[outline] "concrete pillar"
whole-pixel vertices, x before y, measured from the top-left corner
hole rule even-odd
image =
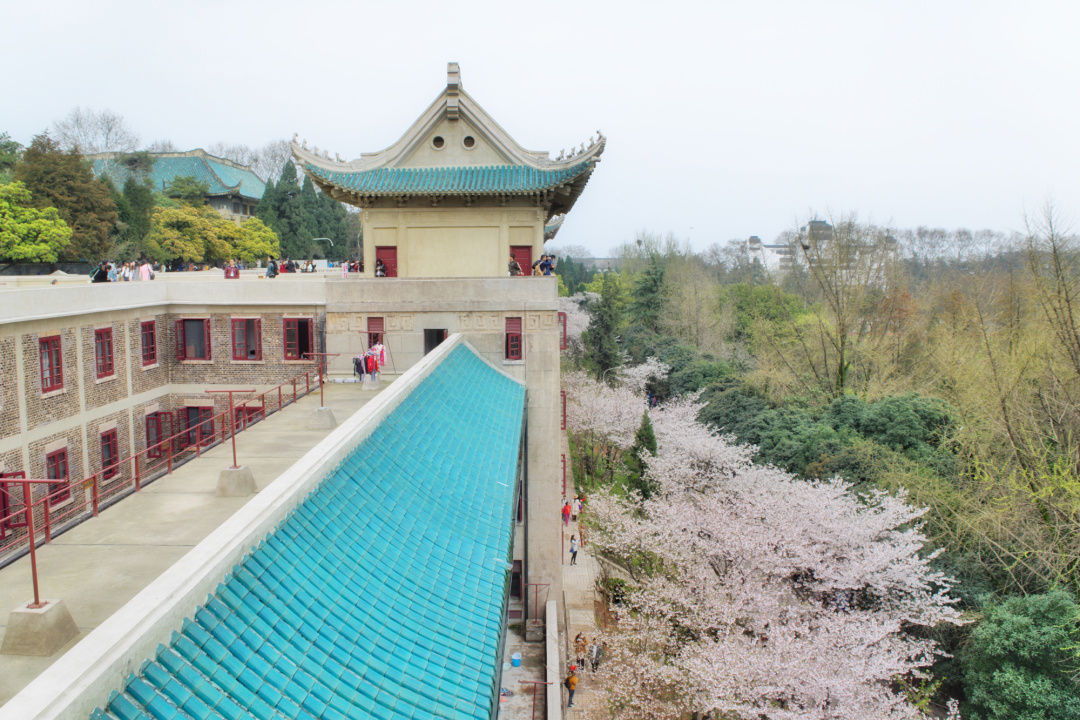
[[[0,653],[7,655],[16,655],[48,657],[53,655],[79,634],[79,630],[65,604],[59,599],[43,600],[44,605],[40,608],[30,608],[23,604],[11,612]]]
[[[215,495],[219,497],[243,497],[251,494],[257,490],[251,469],[246,466],[225,468],[221,471]]]

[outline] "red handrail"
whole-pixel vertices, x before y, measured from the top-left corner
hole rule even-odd
[[[99,514],[101,503],[132,487],[136,493],[150,480],[172,472],[177,458],[193,450],[196,456],[201,455],[202,446],[211,447],[228,439],[227,428],[231,427],[234,435],[250,426],[246,413],[238,429],[235,422],[235,411],[254,405],[259,409],[255,422],[286,407],[311,392],[311,374],[319,370],[310,370],[242,402],[191,427],[180,430],[139,451],[117,459],[108,466],[84,479],[70,482],[32,501],[29,508],[23,506],[12,512],[8,503],[8,514],[0,517],[0,567],[25,546],[29,546],[30,533],[24,530],[28,525],[29,514],[40,513],[43,523],[35,528],[35,534],[43,529],[45,544],[52,541],[54,527],[88,511],[94,518]],[[74,498],[56,510],[51,507],[69,492],[73,495],[77,487],[81,492],[82,502]],[[292,400],[283,401],[281,389],[291,384],[293,392]],[[278,408],[268,407],[267,396],[275,392],[278,396]],[[6,482],[13,486],[21,482],[21,478],[13,477],[9,481],[0,477],[0,483]],[[211,430],[217,422],[222,422],[220,438]],[[304,377],[304,386],[298,394],[298,379]],[[229,413],[231,422],[227,425],[224,421]],[[9,534],[14,536],[5,542],[3,538]],[[59,533],[68,529],[60,526]],[[89,500],[86,492],[90,488]]]

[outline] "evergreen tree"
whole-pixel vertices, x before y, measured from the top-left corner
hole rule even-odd
[[[275,217],[268,224],[279,236],[282,256],[295,259],[309,256],[312,238],[316,236],[316,227],[305,206],[302,190],[298,183],[295,165],[291,160],[284,165],[281,177],[275,187],[274,200],[276,207],[272,208]]]
[[[603,273],[600,290],[600,299],[589,306],[592,317],[587,330],[587,342],[590,358],[596,367],[598,378],[602,378],[605,372],[619,365],[621,354],[618,345],[617,331],[621,318],[621,292],[614,272]]]
[[[333,245],[322,249],[326,252],[326,258],[336,260],[343,260],[347,258],[349,237],[350,233],[347,218],[348,214],[343,204],[335,200],[325,193],[319,191],[318,196],[320,204],[318,236],[329,238],[333,241]]]
[[[666,292],[664,282],[666,269],[655,254],[635,283],[630,304],[628,310],[632,322],[655,333],[661,333],[660,318],[664,303]]]
[[[210,188],[208,183],[198,180],[193,176],[175,176],[168,186],[166,193],[168,197],[180,200],[185,203],[198,206],[205,204]]]
[[[631,478],[631,487],[641,493],[643,499],[649,499],[657,490],[655,484],[647,480],[644,474],[647,467],[646,455],[654,457],[657,453],[657,440],[647,411],[642,414],[642,421],[636,433],[631,455],[631,463],[634,474]]]
[[[279,204],[278,193],[275,185],[273,179],[267,180],[263,194],[258,204],[255,215],[263,224],[276,230],[277,216]]]
[[[58,143],[45,134],[36,136],[15,167],[14,179],[23,182],[32,195],[33,206],[41,208],[53,207],[73,232],[71,242],[60,254],[60,260],[82,260],[96,263],[107,256],[111,249],[111,233],[117,220],[117,210],[106,184],[95,179],[91,170],[78,151],[62,152]]]
[[[123,187],[123,196],[128,206],[128,215],[120,218],[128,225],[130,238],[136,245],[141,253],[144,249],[143,243],[151,227],[151,218],[155,202],[154,193],[148,182],[139,182],[129,176]]]

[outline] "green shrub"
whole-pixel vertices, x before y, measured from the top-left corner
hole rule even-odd
[[[960,656],[967,702],[963,715],[971,720],[1080,720],[1080,686],[1076,678],[1080,670],[1076,649],[1080,636],[1080,609],[1070,594],[1062,590],[1041,595],[1009,598],[1001,603],[988,606],[982,620],[974,629]]]

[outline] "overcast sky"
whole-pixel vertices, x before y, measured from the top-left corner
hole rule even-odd
[[[445,86],[447,61],[460,61],[463,86],[523,147],[557,153],[602,129],[609,142],[602,161],[554,244],[581,244],[599,256],[643,230],[689,239],[695,249],[756,234],[768,241],[814,214],[849,212],[899,228],[918,226],[1013,231],[1050,196],[1073,218],[1080,210],[1080,47],[1080,4],[1073,2],[891,2],[678,2],[304,2],[188,0],[184,3],[7,1],[0,58],[7,69],[0,128],[24,145],[76,105],[119,112],[146,143],[166,138],[185,150],[222,141],[258,146],[297,132],[310,143],[350,158],[391,145]]]

